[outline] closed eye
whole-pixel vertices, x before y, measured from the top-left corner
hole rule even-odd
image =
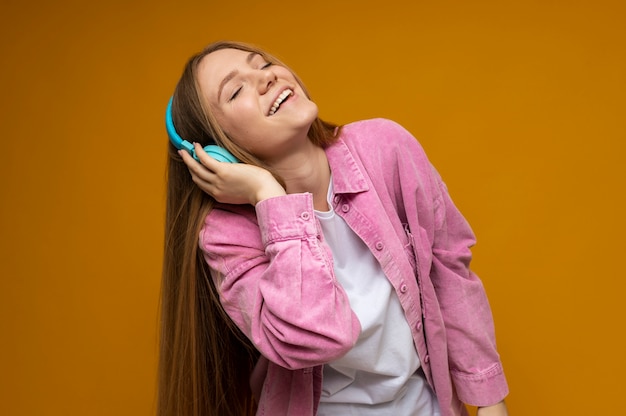
[[[234,94],[230,97],[229,102],[235,99],[240,93],[242,89],[242,87],[240,87],[233,93]],[[262,70],[271,67],[273,64],[270,62],[266,62],[261,68]]]
[[[242,87],[239,87],[230,98],[229,101],[232,101],[233,100],[238,96],[242,89]]]

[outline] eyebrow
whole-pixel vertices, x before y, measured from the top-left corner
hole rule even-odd
[[[218,103],[220,100],[221,94],[223,89],[225,85],[237,75],[239,71],[235,69],[235,70],[230,71],[223,79],[220,83],[219,85],[217,97]],[[260,55],[256,52],[250,52],[246,58],[246,63],[249,65],[256,55]]]

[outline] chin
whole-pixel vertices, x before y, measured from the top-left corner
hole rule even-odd
[[[302,111],[302,116],[304,120],[308,121],[309,125],[313,123],[313,122],[318,116],[319,111],[317,106],[314,102],[310,101],[309,102],[307,108]]]

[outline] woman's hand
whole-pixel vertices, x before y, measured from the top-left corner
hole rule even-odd
[[[194,183],[202,190],[220,202],[234,204],[250,204],[254,205],[265,199],[286,194],[285,190],[267,170],[254,166],[241,163],[231,163],[219,162],[207,154],[198,143],[194,144],[196,154],[201,163],[199,163],[185,151],[178,151],[189,170]]]
[[[504,400],[494,405],[483,407],[479,407],[477,411],[477,416],[508,416],[508,412]]]

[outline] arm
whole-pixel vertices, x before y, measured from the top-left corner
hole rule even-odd
[[[447,361],[446,371],[450,373],[457,395],[462,402],[475,406],[486,406],[481,415],[507,395],[508,389],[496,348],[492,316],[483,285],[480,280],[470,269],[471,251],[475,238],[470,226],[452,202],[445,185],[415,138],[402,127],[386,122],[383,132],[389,140],[398,140],[397,145],[387,146],[389,151],[382,154],[383,166],[397,166],[396,170],[388,169],[383,171],[387,176],[386,183],[393,185],[401,220],[407,219],[412,235],[416,240],[416,254],[425,304],[426,321],[433,332],[430,339],[439,350],[429,352],[440,363]],[[439,314],[445,329],[440,332]]]
[[[433,168],[434,194],[434,231],[432,251],[433,255],[431,278],[439,300],[446,331],[451,375],[459,397],[464,403],[481,407],[500,402],[507,395],[508,389],[496,347],[492,315],[485,291],[481,281],[470,269],[471,253],[470,249],[475,243],[475,237],[469,225],[452,201],[445,185],[437,173]],[[481,415],[498,414],[504,407],[503,403],[494,407],[490,406],[481,411]]]
[[[312,194],[292,194],[261,201],[256,208],[256,216],[249,211],[246,216],[238,207],[233,210],[216,209],[208,216],[200,242],[219,289],[222,304],[229,315],[267,359],[287,368],[294,369],[319,365],[339,358],[352,348],[360,332],[360,323],[351,308],[346,294],[335,278],[330,252],[321,242],[320,230],[313,212]]]
[[[314,214],[311,194],[286,195],[283,189],[267,171],[253,166],[240,164],[236,165],[201,159],[204,167],[183,154],[197,185],[217,199],[232,204],[218,206],[208,216],[200,236],[200,245],[219,291],[221,303],[229,316],[266,358],[284,367],[294,369],[315,366],[338,358],[352,348],[360,332],[360,324],[350,307],[348,298],[334,276],[330,252],[321,243],[320,229]],[[253,210],[247,203],[255,205]]]

